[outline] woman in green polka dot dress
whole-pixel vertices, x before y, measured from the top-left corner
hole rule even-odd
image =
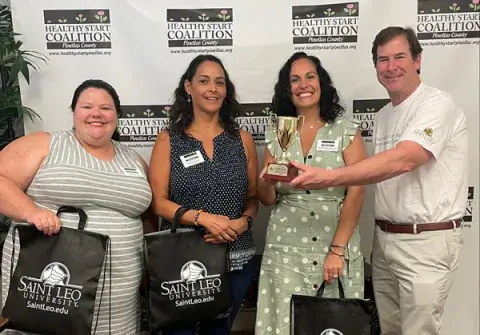
[[[273,206],[268,225],[259,283],[256,325],[255,335],[270,334],[290,335],[290,302],[292,294],[315,296],[324,279],[327,283],[324,297],[338,297],[338,279],[342,280],[346,297],[363,298],[363,259],[360,249],[360,238],[357,223],[363,202],[364,188],[360,186],[345,188],[341,187],[309,191],[296,190],[283,183],[273,183],[263,178],[267,164],[280,155],[281,151],[274,133],[267,131],[266,136],[267,145],[264,156],[264,166],[258,188],[258,197],[265,206]],[[304,124],[294,143],[286,152],[289,159],[310,165],[329,169],[351,164],[366,158],[365,148],[356,123],[343,117],[344,109],[339,103],[339,98],[329,75],[316,57],[297,52],[286,63],[280,71],[273,99],[273,110],[280,116],[305,116]]]

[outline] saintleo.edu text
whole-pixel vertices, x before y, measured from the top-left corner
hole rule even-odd
[[[179,307],[188,305],[192,305],[209,302],[214,301],[215,298],[213,297],[205,297],[207,298],[199,299],[200,298],[195,299],[181,300],[177,300],[175,303],[176,307]]]
[[[57,307],[47,306],[44,304],[40,304],[29,301],[27,303],[27,307],[29,308],[41,310],[55,313],[59,314],[63,314],[67,315],[69,312],[69,310],[64,307]]]

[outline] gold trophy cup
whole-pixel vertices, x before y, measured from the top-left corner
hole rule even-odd
[[[288,117],[278,116],[272,112],[271,117],[271,127],[276,135],[276,139],[282,151],[280,157],[276,157],[275,162],[271,163],[268,163],[266,172],[263,178],[275,181],[285,181],[287,182],[293,180],[298,174],[298,170],[291,165],[286,152],[294,142],[298,131],[300,131],[303,126],[304,120],[304,116],[302,115],[298,117]],[[299,120],[302,120],[300,129],[298,130]]]

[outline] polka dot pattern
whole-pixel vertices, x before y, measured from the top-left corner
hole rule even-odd
[[[266,246],[261,270],[264,271],[259,280],[259,296],[255,334],[264,335],[271,334],[290,335],[290,303],[292,294],[315,295],[323,279],[323,263],[327,255],[330,244],[337,228],[337,216],[340,211],[339,203],[344,200],[345,188],[339,187],[310,191],[290,189],[278,183],[275,187],[279,195],[279,200],[274,207],[268,224]],[[311,166],[332,169],[344,166],[342,152],[352,140],[356,130],[354,123],[346,119],[340,118],[335,122],[320,129],[309,153],[303,157],[299,139],[288,150],[291,159],[302,162]],[[363,258],[361,258],[359,232],[355,230],[345,252],[347,259],[341,280],[347,297],[363,296]],[[317,143],[319,139],[338,140],[338,152],[317,151]],[[276,157],[281,151],[272,134],[266,136],[271,153]],[[325,290],[324,297],[338,297],[338,291],[331,287]]]
[[[234,219],[241,217],[244,210],[244,198],[247,193],[249,184],[247,170],[247,161],[242,141],[240,135],[230,135],[225,131],[213,139],[213,160],[209,159],[201,142],[192,136],[188,136],[175,132],[170,132],[170,143],[171,149],[170,200],[187,208],[202,210],[209,213],[224,215]],[[255,254],[255,249],[252,232],[249,228],[235,241],[229,244],[230,262],[230,270],[240,270]],[[199,150],[205,161],[199,164],[185,168],[180,157]],[[160,230],[170,230],[171,224],[163,219]],[[192,228],[191,224],[187,226],[180,225],[179,228]]]

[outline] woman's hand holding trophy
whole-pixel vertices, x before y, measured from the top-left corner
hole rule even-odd
[[[298,176],[298,169],[295,168],[287,156],[287,151],[294,143],[299,132],[303,126],[304,120],[304,116],[302,115],[298,117],[288,117],[278,116],[272,113],[271,116],[271,126],[280,147],[282,151],[280,156],[275,158],[275,162],[268,163],[261,175],[261,179],[277,182],[289,182]]]

